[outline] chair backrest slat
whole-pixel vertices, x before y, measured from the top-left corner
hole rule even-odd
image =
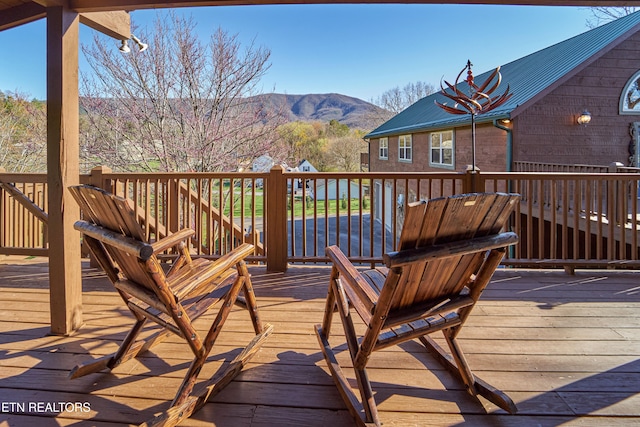
[[[479,193],[455,196],[411,204],[407,209],[399,246],[401,251],[498,234],[505,226],[520,196],[513,194],[489,193]],[[478,271],[485,259],[486,251],[427,261],[419,261],[403,267],[396,286],[392,287],[393,296],[390,309],[396,310],[427,301],[457,294],[464,288]]]
[[[141,226],[137,223],[133,209],[128,200],[118,197],[99,188],[86,186],[79,186],[71,188],[72,193],[80,205],[84,214],[88,216],[90,220],[96,224],[124,234],[139,240],[144,240],[144,234]]]
[[[135,213],[127,200],[95,187],[85,186],[76,186],[70,188],[74,197],[79,204],[83,213],[87,219],[97,225],[144,242],[144,234],[142,229],[135,219]],[[127,279],[149,289],[156,289],[155,283],[146,266],[146,262],[157,262],[154,255],[147,261],[140,259],[102,241],[101,243],[113,262],[112,268],[118,268]]]

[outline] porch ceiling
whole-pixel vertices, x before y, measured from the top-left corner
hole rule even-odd
[[[138,9],[159,8],[171,8],[197,6],[241,5],[280,4],[317,4],[328,3],[328,0],[179,0],[168,1],[148,0],[71,0],[67,1],[57,0],[1,0],[0,5],[0,31],[37,20],[46,17],[46,7],[53,6],[61,6],[66,3],[71,10],[81,13],[103,11],[129,11]],[[448,0],[334,0],[330,3],[348,3],[352,4],[363,3],[425,3],[492,4],[537,5],[564,6],[627,6],[633,2],[621,0]],[[84,23],[91,26],[89,17]],[[125,38],[126,34],[115,38]]]
[[[63,2],[51,0],[39,0],[35,1],[25,0],[0,0],[0,31],[12,28],[17,26],[35,21],[46,17],[46,8],[50,6],[59,6]],[[118,7],[98,13],[87,11],[80,13],[80,22],[92,28],[116,39],[127,39],[131,37],[129,15],[123,8]]]

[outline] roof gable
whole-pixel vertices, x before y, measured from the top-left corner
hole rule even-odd
[[[510,118],[528,104],[554,88],[636,32],[640,29],[640,12],[636,12],[501,66],[502,82],[498,92],[505,91],[507,83],[513,96],[504,104],[488,113],[475,116],[477,122],[487,122],[495,119]],[[434,104],[436,100],[442,103],[452,103],[438,91],[416,102],[365,136],[370,138],[460,126],[470,123],[470,115],[454,115],[446,112]],[[484,82],[494,70],[490,70],[475,77],[477,83]],[[466,91],[468,85],[464,82],[459,85],[461,90]]]

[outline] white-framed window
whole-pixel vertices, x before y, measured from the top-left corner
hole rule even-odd
[[[429,164],[438,167],[454,168],[454,138],[452,129],[447,131],[435,132],[430,134],[429,144],[430,152],[430,157]]]
[[[379,159],[382,159],[387,160],[388,158],[388,138],[380,138],[379,141]]]
[[[620,114],[632,114],[636,115],[640,114],[640,71],[637,71],[627,82],[623,90],[619,103],[619,110]]]
[[[412,160],[412,139],[411,135],[400,135],[398,141],[398,157],[400,161],[411,162]]]

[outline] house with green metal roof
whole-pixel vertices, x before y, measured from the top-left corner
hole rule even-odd
[[[501,66],[502,83],[495,94],[502,93],[508,86],[512,96],[506,103],[488,113],[476,115],[476,166],[483,171],[511,171],[526,163],[587,164],[607,165],[615,161],[632,166],[640,165],[640,16],[637,12]],[[453,103],[438,91],[418,101],[365,136],[369,144],[369,167],[372,172],[391,171],[406,172],[451,170],[464,171],[471,163],[471,114],[451,115],[435,103]],[[484,82],[494,70],[475,76],[476,85]],[[459,87],[465,91],[466,82]]]

